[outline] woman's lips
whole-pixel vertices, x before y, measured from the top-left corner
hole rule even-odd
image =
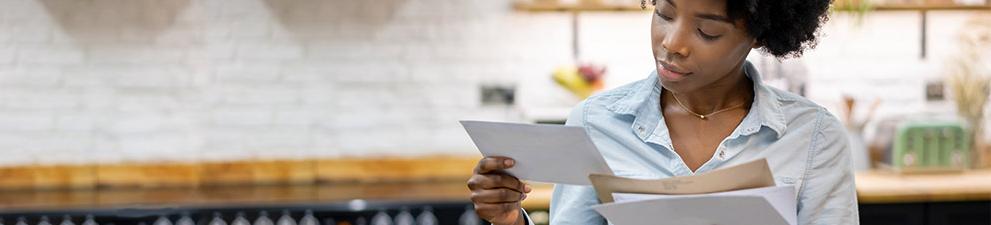
[[[659,74],[668,80],[675,81],[680,80],[693,73],[689,72],[684,72],[676,67],[670,65],[664,62],[658,61],[659,69],[660,69]]]

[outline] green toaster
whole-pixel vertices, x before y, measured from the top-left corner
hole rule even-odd
[[[890,162],[893,167],[900,169],[963,169],[968,168],[970,160],[970,137],[969,132],[960,122],[905,122],[898,127],[890,156]]]

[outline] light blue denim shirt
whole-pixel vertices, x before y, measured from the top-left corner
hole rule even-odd
[[[796,189],[798,224],[834,225],[859,224],[858,207],[847,139],[843,125],[824,108],[802,97],[763,84],[754,66],[747,62],[745,66],[746,75],[754,82],[755,99],[748,114],[730,135],[721,143],[713,156],[695,172],[701,173],[762,158],[767,159],[777,185],[794,185]],[[645,179],[654,179],[694,175],[674,150],[659,103],[661,91],[656,72],[645,79],[592,96],[573,109],[566,124],[584,127],[611,168],[617,176]],[[606,224],[605,219],[590,207],[599,204],[592,186],[556,185],[551,199],[550,225],[577,225]]]

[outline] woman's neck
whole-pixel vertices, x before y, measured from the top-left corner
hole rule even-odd
[[[667,109],[669,105],[673,108],[679,108],[679,101],[687,107],[694,113],[705,115],[725,108],[734,107],[742,105],[747,109],[753,98],[753,84],[741,68],[732,70],[737,74],[728,75],[712,84],[691,92],[673,93],[665,89],[662,93],[662,105]]]

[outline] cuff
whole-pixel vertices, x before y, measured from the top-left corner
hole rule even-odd
[[[521,207],[521,211],[524,218],[526,224],[530,225],[534,225],[534,223],[533,223],[525,209],[522,209]]]
[[[521,213],[525,221],[525,224],[530,225],[534,225],[534,224],[530,218],[528,214],[525,210],[526,209],[521,208]]]

